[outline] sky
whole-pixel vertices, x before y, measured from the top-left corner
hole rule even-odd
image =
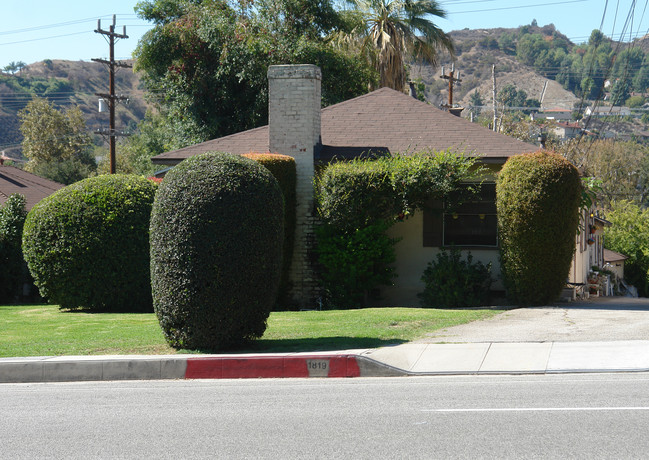
[[[116,15],[116,32],[122,33],[122,26],[126,26],[126,34],[130,37],[116,42],[115,59],[129,59],[141,36],[153,26],[135,16],[134,8],[138,0],[67,0],[60,1],[46,0],[1,0],[2,8],[0,15],[0,69],[11,62],[24,62],[28,64],[46,59],[87,60],[94,58],[107,58],[108,46],[105,36],[92,32],[97,28],[97,20],[101,19],[101,28],[107,30],[112,21],[112,14]],[[535,18],[539,26],[552,24],[575,43],[585,43],[593,29],[600,28],[606,36],[626,41],[649,33],[649,1],[624,0],[438,0],[439,5],[448,13],[446,19],[433,20],[445,31],[464,29],[509,28],[531,23]]]

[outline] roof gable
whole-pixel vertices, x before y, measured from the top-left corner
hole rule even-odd
[[[427,149],[436,150],[450,149],[460,153],[482,156],[486,159],[504,162],[511,155],[536,151],[538,147],[492,131],[389,88],[382,88],[370,93],[321,109],[321,147],[319,151],[319,158],[326,161],[334,158],[349,159],[368,152],[381,153],[411,153]],[[209,151],[224,151],[239,155],[251,151],[268,152],[268,125],[162,154],[152,158],[155,164],[175,164],[191,156]]]

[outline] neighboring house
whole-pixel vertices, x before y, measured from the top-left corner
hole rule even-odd
[[[596,117],[619,116],[629,116],[632,114],[631,109],[627,107],[617,106],[600,106],[596,107],[590,106],[585,109],[584,116],[587,117]]]
[[[577,296],[586,297],[588,291],[585,287],[590,273],[593,267],[604,268],[605,262],[605,250],[603,246],[603,234],[604,228],[610,226],[610,222],[597,216],[593,211],[588,212],[584,211],[579,222],[581,227],[579,233],[576,237],[576,251],[572,262],[570,274],[568,280],[569,284],[573,289],[571,297],[574,298]]]
[[[624,280],[624,268],[625,262],[629,257],[627,256],[608,249],[604,249],[604,267],[612,272],[615,276],[617,280]]]
[[[310,65],[270,66],[269,71],[269,125],[227,136],[156,156],[152,162],[161,165],[174,165],[191,156],[210,151],[222,151],[238,154],[252,152],[276,152],[296,158],[297,174],[297,211],[296,244],[291,269],[294,298],[303,305],[314,306],[318,286],[311,264],[310,249],[313,242],[312,226],[316,219],[314,212],[313,181],[316,166],[334,159],[350,159],[366,153],[414,153],[425,149],[453,151],[481,157],[480,161],[496,172],[511,155],[537,151],[538,147],[498,133],[450,114],[402,93],[386,88],[322,109],[320,88],[321,76],[319,67]],[[475,260],[494,264],[495,274],[499,274],[498,247],[495,202],[495,187],[493,181],[484,186],[481,199],[468,203],[452,215],[429,212],[419,212],[390,229],[391,235],[402,239],[396,246],[396,277],[394,286],[381,289],[379,305],[418,305],[417,294],[423,291],[422,275],[428,263],[434,259],[441,245],[454,244],[472,252]]]
[[[10,195],[17,193],[25,196],[27,211],[31,210],[34,205],[47,196],[64,187],[64,185],[35,175],[15,167],[0,164],[0,204],[4,204]]]
[[[540,112],[533,115],[535,119],[541,119],[545,118],[545,119],[561,121],[564,120],[572,120],[572,111],[560,108],[554,109],[544,109]]]
[[[581,134],[583,130],[580,125],[576,122],[572,123],[566,122],[559,122],[552,130],[553,132],[559,139],[564,140],[575,139]]]

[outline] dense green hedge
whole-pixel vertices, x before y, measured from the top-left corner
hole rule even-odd
[[[0,268],[0,303],[11,303],[22,294],[23,283],[30,281],[22,254],[22,232],[27,213],[26,208],[26,200],[24,196],[19,194],[11,194],[0,210]]]
[[[497,183],[497,206],[501,256],[501,269],[508,296],[514,301],[522,305],[540,305],[556,300],[566,283],[575,247],[575,237],[579,223],[579,209],[582,193],[582,186],[577,169],[557,153],[540,151],[535,153],[514,156],[507,161],[499,175]]]
[[[379,220],[392,221],[399,216],[404,217],[418,209],[422,209],[427,200],[433,198],[443,198],[460,189],[460,184],[473,178],[482,171],[475,168],[476,159],[446,151],[441,152],[423,152],[418,154],[389,156],[372,159],[358,159],[348,162],[333,163],[326,167],[317,180],[317,198],[319,215],[327,223],[342,229],[353,229],[360,228]]]
[[[276,297],[281,268],[283,233],[283,200],[279,185],[267,169],[250,159],[223,153],[213,152],[192,157],[182,162],[167,174],[157,193],[151,219],[151,275],[154,307],[167,341],[172,347],[198,349],[222,349],[259,337],[264,333],[267,320]]]
[[[31,273],[42,296],[63,308],[76,308],[101,311],[150,311],[152,307],[149,271],[149,221],[156,185],[140,176],[111,175],[88,178],[59,190],[36,205],[27,216],[23,234],[23,251]]]
[[[296,164],[294,158],[286,155],[263,153],[251,153],[242,155],[258,162],[268,169],[278,182],[284,198],[285,209],[284,216],[284,230],[283,259],[281,275],[278,293],[277,307],[283,309],[287,307],[289,302],[289,292],[290,288],[289,279],[290,268],[293,255],[296,217]]]
[[[371,297],[372,289],[380,285],[391,285],[395,276],[393,264],[396,259],[394,247],[396,240],[387,236],[385,231],[391,226],[387,222],[379,221],[373,224],[351,231],[343,231],[333,226],[325,224],[316,227],[318,260],[322,268],[320,276],[322,280],[326,305],[331,308],[342,309],[366,306]]]

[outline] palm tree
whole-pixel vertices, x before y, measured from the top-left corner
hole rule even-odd
[[[366,55],[380,74],[380,87],[389,87],[399,91],[404,89],[406,81],[405,61],[412,58],[435,65],[438,48],[444,48],[454,55],[454,48],[451,38],[430,20],[427,16],[445,17],[447,13],[439,7],[436,0],[345,0],[352,9],[348,14],[357,19],[357,24],[352,31],[352,35],[360,39],[360,44]]]

